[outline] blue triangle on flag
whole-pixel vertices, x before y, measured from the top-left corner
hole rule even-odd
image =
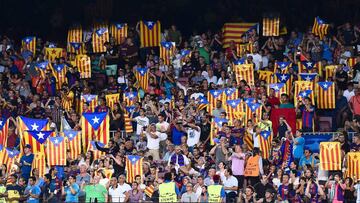
[[[285,83],[289,80],[290,76],[290,74],[286,74],[276,73],[276,76],[279,81],[283,83]]]
[[[144,23],[149,30],[152,30],[153,28],[156,24],[155,22],[151,21],[144,21]]]
[[[275,83],[273,84],[269,84],[269,88],[274,89],[275,92],[278,92],[284,87],[285,83]]]
[[[65,67],[65,64],[56,64],[55,63],[54,68],[57,72],[61,72]]]
[[[286,69],[291,63],[292,62],[276,62],[279,68],[282,70]]]
[[[201,96],[197,99],[199,99],[199,104],[209,104],[209,102],[206,97],[202,96]]]
[[[172,48],[173,44],[172,42],[161,42],[161,46],[167,49],[168,50],[170,50]]]
[[[39,131],[43,130],[43,128],[47,125],[48,121],[47,119],[37,119],[29,118],[21,116],[20,117],[20,118],[26,126],[28,130],[35,131]]]
[[[13,158],[18,155],[20,154],[20,152],[14,149],[13,150],[9,148],[6,148],[7,153],[9,157],[9,158]]]
[[[315,77],[316,79],[317,73],[301,73],[299,74],[302,80],[309,81],[314,81]]]
[[[49,61],[45,61],[43,62],[37,63],[36,66],[37,67],[43,70],[47,70],[46,69],[49,63]]]
[[[146,67],[140,67],[142,68],[137,68],[137,71],[141,74],[139,75],[143,76],[148,72],[148,68]]]
[[[125,98],[126,97],[130,99],[134,99],[133,98],[137,97],[138,93],[136,92],[126,92],[125,94]]]
[[[244,98],[245,103],[248,104],[254,103],[255,100],[256,102],[255,98]]]
[[[183,51],[182,49],[180,53],[181,57],[181,58],[185,57],[191,53],[191,51],[186,49],[183,49]]]
[[[28,44],[35,38],[33,37],[26,37],[22,39],[24,40],[23,41],[27,44]]]
[[[96,29],[96,34],[99,36],[101,36],[105,33],[107,32],[107,28],[101,28],[97,30]]]
[[[241,99],[238,99],[234,100],[228,100],[225,102],[233,108],[235,108],[241,103]]]
[[[305,97],[309,97],[309,96],[312,92],[312,90],[303,90],[305,91],[300,91],[298,95],[299,96],[303,98]]]
[[[43,144],[46,140],[53,132],[54,131],[27,131],[30,135],[36,139],[39,143]]]
[[[83,116],[92,127],[94,130],[98,130],[98,129],[106,117],[107,113],[105,112],[96,112],[94,113],[84,113],[82,114]]]
[[[71,141],[78,135],[79,131],[71,130],[64,130],[63,132],[65,136],[70,140],[68,141]]]
[[[224,91],[227,96],[231,96],[236,90],[236,88],[226,88]]]
[[[127,157],[129,161],[130,159],[131,164],[134,165],[135,165],[137,161],[141,159],[141,156],[133,155],[128,155]]]
[[[222,94],[224,90],[222,89],[218,89],[220,90],[209,90],[209,93],[215,98],[216,98],[222,95]]]
[[[49,139],[56,147],[60,144],[61,144],[62,141],[64,141],[64,137],[58,136],[56,137],[50,137]]]
[[[123,23],[116,23],[115,26],[117,29],[122,29],[123,28],[125,24]]]
[[[305,69],[310,70],[314,68],[315,64],[314,62],[309,61],[305,61],[301,63],[307,68]]]
[[[71,42],[70,41],[70,45],[76,50],[79,50],[81,46],[81,43]]]
[[[268,138],[271,134],[271,132],[269,131],[263,130],[265,131],[261,131],[260,134],[263,138],[268,139]]]
[[[262,104],[256,103],[246,103],[252,112],[255,112],[261,105]]]
[[[90,143],[93,148],[93,149],[98,150],[98,148],[96,146],[95,141],[91,141],[91,143]],[[103,147],[105,146],[105,144],[101,142],[97,141],[98,146]]]
[[[81,96],[85,99],[86,102],[90,102],[94,100],[97,96],[97,95],[86,94]]]
[[[239,59],[235,61],[234,62],[235,65],[240,65],[245,64],[246,61],[245,58],[241,58],[243,59]]]
[[[0,144],[0,150],[1,152],[4,148],[4,146]]]
[[[8,119],[9,118],[1,117],[0,118],[0,132],[2,130],[6,123]]]
[[[318,82],[319,85],[322,89],[326,91],[332,86],[333,82]]]
[[[217,125],[222,126],[222,124],[228,122],[228,119],[215,117],[214,120],[214,121]]]

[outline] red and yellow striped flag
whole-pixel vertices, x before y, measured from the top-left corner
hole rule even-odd
[[[260,120],[262,117],[262,106],[261,104],[256,102],[256,100],[252,98],[247,98],[245,102],[245,122],[246,122],[251,119],[255,124],[260,121]]]
[[[38,168],[39,173],[39,177],[44,177],[44,176],[46,173],[46,163],[45,154],[41,153],[36,153],[38,154],[34,154],[34,159],[32,163],[32,169],[36,168],[37,170]]]
[[[98,159],[105,155],[106,153],[99,150],[98,149],[96,146],[95,141],[91,141],[88,146],[87,151],[88,153],[88,151],[92,151],[94,160]],[[105,147],[105,144],[101,142],[97,142],[98,146],[103,147]]]
[[[254,146],[253,139],[253,135],[249,133],[246,131],[244,135],[244,136],[243,140],[246,145],[247,145],[248,149],[249,150],[253,150]]]
[[[143,159],[141,156],[131,155],[127,155],[126,158],[125,162],[126,164],[126,182],[131,183],[135,181],[135,176],[138,175],[142,176],[143,174]]]
[[[81,131],[68,130],[64,130],[63,134],[65,135],[63,136],[67,138],[67,149],[68,149],[70,154],[70,158],[73,160],[77,159],[78,157],[81,153]]]
[[[109,117],[107,113],[108,112],[101,112],[99,113],[83,113],[82,116],[81,120],[82,128],[82,141],[84,149],[86,152],[90,143],[90,140],[97,140],[106,145],[108,143],[109,139]]]
[[[67,150],[66,143],[66,139],[67,138],[58,136],[56,137],[50,137],[47,141],[46,153],[47,159],[47,163],[49,167],[56,166],[54,165],[59,165],[63,166],[66,165],[66,154]]]
[[[94,30],[94,32],[92,35],[92,43],[93,53],[99,53],[106,52],[106,48],[104,45],[105,42],[109,42],[109,34],[108,29],[106,25],[102,25],[102,26]]]
[[[56,58],[65,57],[65,52],[63,48],[45,48],[45,59],[50,60],[48,61],[54,62]]]
[[[161,25],[160,21],[152,22],[154,21],[140,21],[140,37],[141,47],[156,47],[160,45],[161,37]]]
[[[316,17],[314,21],[314,24],[312,29],[312,33],[314,33],[317,37],[318,35],[321,40],[322,40],[324,36],[328,33],[329,24],[327,24],[322,20],[318,17]]]
[[[150,185],[146,187],[144,191],[147,196],[151,198],[154,192],[154,186],[152,185]]]
[[[77,55],[75,59],[75,63],[80,73],[80,78],[91,78],[91,60],[89,56],[85,55]]]
[[[83,36],[82,27],[78,25],[74,26],[73,26],[68,30],[67,43],[75,42],[79,43],[83,42]]]
[[[222,91],[224,92],[223,99],[224,105],[226,102],[226,100],[234,100],[239,98],[239,96],[238,89],[236,88],[226,88]]]
[[[160,45],[160,59],[161,57],[164,61],[164,64],[169,65],[171,63],[171,59],[173,56],[176,48],[175,43],[176,42],[161,42]]]
[[[125,131],[127,133],[131,133],[133,132],[132,119],[130,117],[131,113],[135,108],[135,106],[126,106],[125,110],[127,110],[124,113]]]
[[[96,107],[98,104],[98,97],[97,95],[85,94],[86,95],[81,95],[80,113],[83,113],[83,107],[84,103],[87,103],[89,107],[88,106],[89,110],[89,111],[94,112]],[[87,113],[89,112],[84,112]]]
[[[271,151],[272,137],[273,139],[272,133],[269,131],[261,131],[259,138],[260,149],[262,153],[262,158],[267,159],[269,159]]]
[[[114,37],[116,45],[122,44],[124,42],[128,35],[128,25],[125,23],[115,23],[110,26],[110,32],[112,37]]]
[[[22,51],[25,47],[34,54],[32,55],[35,56],[36,50],[36,37],[32,36],[28,36],[30,37],[26,37],[22,39]]]
[[[279,36],[280,18],[278,17],[264,17],[263,20],[263,36]]]
[[[329,65],[325,66],[325,80],[332,80],[334,78],[336,70],[338,66],[336,65]]]
[[[209,103],[207,107],[207,110],[210,115],[212,115],[212,110],[216,108],[216,105],[217,101],[221,101],[219,102],[223,103],[223,98],[224,100],[223,93],[223,89],[218,89],[220,90],[209,90],[207,94],[207,99]]]
[[[242,64],[236,65],[235,63],[234,68],[234,70],[237,83],[239,84],[241,80],[245,80],[248,84],[248,85],[253,86],[255,83],[254,73],[254,69],[253,64]]]
[[[106,95],[106,102],[108,107],[112,110],[113,110],[115,102],[116,103],[120,104],[119,103],[120,97],[120,93],[116,93],[118,94],[110,94]]]
[[[86,54],[86,52],[85,43],[79,42],[69,42],[67,46],[67,50],[69,53],[82,54]]]
[[[320,145],[320,169],[323,170],[327,170],[332,171],[337,170],[341,170],[341,155],[340,142],[321,142]]]
[[[258,29],[258,23],[225,23],[222,29],[223,39],[222,44],[223,42],[223,48],[226,48],[230,46],[231,41],[234,41],[236,45],[237,44],[242,43],[242,37],[245,33],[255,29]]]
[[[9,126],[9,118],[8,118],[2,117],[4,118],[0,118],[0,145],[1,145],[5,147],[7,147],[7,141]]]
[[[322,75],[322,65],[321,61],[316,62],[308,61],[300,61],[302,62],[298,62],[298,67],[299,73],[318,73],[321,77]]]
[[[225,110],[227,115],[227,119],[231,120],[238,119],[243,120],[243,118],[245,114],[242,100],[241,99],[237,99],[235,100],[228,100],[226,101]]]
[[[291,92],[287,92],[286,84],[284,83],[276,83],[272,84],[269,84],[268,87],[268,96],[270,92],[270,89],[273,89],[275,93],[275,97],[280,98],[282,94],[287,93],[285,94],[289,94]]]
[[[236,44],[236,52],[238,57],[242,57],[248,53],[253,53],[254,48],[253,43],[246,43],[244,44]]]
[[[360,152],[348,152],[346,156],[347,156],[347,162],[346,173],[346,177],[349,177],[353,179],[354,180],[359,180],[360,178]]]
[[[6,173],[9,173],[11,169],[13,164],[19,159],[20,152],[14,149],[12,150],[2,145],[0,145],[0,163],[5,164],[6,164],[7,168]]]
[[[357,62],[357,57],[349,57],[347,60],[347,66],[351,67],[352,69],[354,66],[358,61]]]
[[[123,100],[126,104],[126,106],[130,106],[134,105],[137,100],[138,96],[138,93],[136,92],[131,91],[129,92],[125,92],[123,95]]]
[[[54,76],[56,79],[57,85],[57,89],[61,89],[62,85],[65,83],[67,83],[66,72],[67,72],[67,68],[65,64],[54,64],[54,66],[52,66],[52,72]]]
[[[317,108],[320,109],[334,109],[335,107],[336,96],[335,93],[335,83],[333,82],[318,82],[317,87]]]
[[[292,67],[292,63],[288,61],[276,61],[274,64],[274,73],[276,73],[279,68],[280,73],[284,73],[282,74],[288,73],[289,68]]]
[[[295,84],[294,91],[294,104],[296,107],[298,103],[300,100],[301,102],[303,97],[299,96],[300,93],[309,90],[311,90],[311,93],[308,95],[306,96],[309,96],[311,100],[313,105],[314,105],[314,94],[313,83],[309,81],[295,81],[294,86]]]
[[[142,68],[137,68],[135,71],[135,75],[137,82],[137,84],[138,88],[142,88],[146,93],[148,87],[149,81],[149,68],[145,67],[140,67]]]
[[[268,84],[277,83],[277,79],[275,74],[271,71],[258,71],[258,79],[261,80],[265,81],[267,85]]]

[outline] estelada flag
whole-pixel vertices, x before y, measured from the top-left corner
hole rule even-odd
[[[106,145],[108,143],[109,139],[109,117],[106,112],[102,112],[98,113],[83,113],[81,118],[82,130],[82,141],[85,152],[87,150],[90,143],[90,140],[97,140]]]
[[[19,159],[19,156],[20,152],[14,149],[6,148],[5,146],[1,145],[0,146],[0,161],[2,164],[6,164],[7,168],[6,172],[9,173],[11,168],[12,168],[13,163]]]
[[[328,33],[329,24],[327,24],[321,19],[317,16],[314,21],[314,24],[312,29],[312,33],[313,33],[318,36],[322,40],[324,36]]]
[[[73,160],[77,159],[78,157],[81,153],[81,131],[68,130],[64,130],[63,134],[65,135],[63,136],[67,138],[67,149],[68,149],[70,154],[70,158]]]
[[[87,103],[88,105],[89,111],[94,112],[96,107],[98,104],[98,97],[97,95],[85,94],[86,95],[81,95],[80,109],[80,113],[83,113],[83,107],[84,103]],[[87,113],[89,112],[84,112]]]
[[[135,181],[135,176],[138,175],[143,175],[143,157],[134,155],[128,155],[125,160],[126,178],[126,182],[130,183]]]
[[[94,160],[101,158],[101,156],[105,155],[105,152],[100,151],[97,147],[95,143],[95,141],[91,141],[88,147],[87,152],[90,151],[92,151],[93,152]],[[101,142],[97,142],[98,146],[100,147],[104,147],[105,145],[105,144]]]
[[[146,93],[148,87],[149,81],[149,68],[145,67],[138,67],[140,68],[136,68],[135,72],[135,76],[137,81],[137,84],[138,88],[142,88]]]
[[[82,27],[80,25],[77,25],[73,26],[68,30],[67,43],[74,42],[80,43],[83,42],[83,36]]]
[[[321,77],[322,73],[322,65],[321,61],[317,62],[309,61],[300,61],[302,62],[298,62],[298,67],[299,73],[318,73]]]
[[[50,61],[53,62],[54,62],[56,58],[64,57],[64,49],[62,48],[45,48],[45,58]]]
[[[80,72],[80,78],[91,78],[91,61],[90,57],[86,55],[80,55],[82,54],[78,55],[77,55],[75,59],[75,63],[77,67],[79,72]]]
[[[39,176],[42,177],[45,175],[46,169],[46,161],[45,154],[43,153],[38,153],[34,154],[34,159],[32,163],[32,169],[37,168],[39,172]]]
[[[96,30],[95,31],[92,36],[92,42],[93,52],[95,53],[99,53],[106,52],[106,47],[104,46],[105,42],[109,42],[109,35],[108,28],[106,27],[102,27]]]
[[[112,110],[113,110],[115,102],[116,103],[120,104],[119,103],[120,97],[120,93],[115,93],[117,94],[109,94],[105,96],[106,98],[106,102],[108,107]]]
[[[240,44],[236,44],[236,52],[238,57],[242,57],[247,54],[252,53],[253,53],[254,47],[253,43],[252,43],[248,42],[250,43]]]
[[[332,80],[334,78],[336,70],[338,66],[336,65],[329,65],[325,66],[325,80]]]
[[[55,78],[56,78],[57,84],[57,89],[61,89],[62,85],[65,83],[67,83],[67,78],[66,76],[67,68],[65,64],[54,64],[52,67],[52,71]]]
[[[277,83],[277,79],[275,74],[271,71],[258,71],[258,79],[261,80],[265,81],[267,85],[268,84]]]
[[[268,87],[268,93],[269,95],[270,89],[273,89],[275,93],[275,97],[280,98],[282,94],[287,93],[285,94],[290,94],[288,93],[287,92],[286,84],[284,83],[276,83],[272,84],[269,84]]]
[[[289,74],[285,74],[278,73],[274,74],[276,75],[277,82],[274,83],[280,82],[281,83],[285,83],[287,91],[286,89],[286,91],[288,94],[289,95],[292,89],[293,77],[293,76]]]
[[[296,107],[298,103],[300,100],[301,102],[303,97],[299,95],[301,91],[307,93],[306,90],[311,90],[311,94],[309,95],[312,103],[314,106],[314,98],[313,83],[309,81],[295,81],[294,84],[295,85],[294,90],[294,104]]]
[[[360,178],[360,152],[348,152],[346,156],[347,156],[347,162],[346,173],[346,177],[349,177],[353,179],[354,180],[359,180]]]
[[[58,137],[49,137],[49,139],[47,141],[46,153],[47,159],[47,163],[49,167],[57,165],[58,166],[59,165],[63,166],[66,165],[66,156],[67,150],[66,141],[66,137],[56,136]]]
[[[264,17],[263,20],[263,36],[279,36],[280,24],[280,17]]]
[[[131,133],[133,132],[132,119],[131,117],[130,119],[130,115],[135,108],[135,106],[126,106],[125,110],[127,110],[124,113],[125,131],[127,133]]]
[[[327,170],[332,171],[337,170],[341,170],[341,155],[340,142],[320,142],[320,155],[319,153],[320,159],[320,169],[323,170]]]
[[[212,111],[216,108],[216,102],[219,101],[222,103],[223,103],[223,89],[220,89],[216,90],[209,90],[207,94],[207,99],[209,103],[208,108],[207,110],[210,115],[212,115]]]
[[[50,70],[50,71],[52,70],[52,66],[50,62],[46,60],[47,61],[40,62],[35,64],[35,68],[40,72],[40,76],[43,78],[45,78],[46,74],[46,70]]]
[[[234,100],[239,98],[239,96],[238,89],[236,88],[225,88],[223,90],[224,94],[223,97],[224,95],[223,101],[225,105],[226,101],[227,100]]]
[[[243,35],[248,32],[255,29],[258,30],[258,23],[225,23],[222,29],[223,41],[222,39],[223,44],[223,48],[226,48],[230,46],[231,41],[234,41],[236,45],[237,44],[241,43]]]
[[[274,67],[275,65],[274,69],[274,73],[278,72],[275,70],[280,69],[280,73],[288,73],[288,69],[292,66],[292,63],[288,61],[284,62],[277,62],[279,61],[275,62]]]
[[[82,54],[86,54],[86,52],[85,43],[81,42],[69,42],[67,46],[67,50],[69,53]]]
[[[273,137],[271,132],[269,131],[261,131],[259,138],[260,149],[262,153],[262,158],[267,159],[269,159],[270,155],[272,140]]]
[[[206,97],[202,96],[201,95],[198,99],[198,101],[197,110],[200,111],[208,107],[209,103],[209,102]]]
[[[164,60],[164,64],[169,65],[171,63],[171,59],[174,55],[175,49],[176,49],[175,42],[161,42],[160,45],[160,58]]]
[[[7,141],[9,125],[9,118],[1,117],[0,120],[0,145],[1,145],[5,147],[7,146]]]
[[[123,95],[123,100],[126,104],[126,106],[130,106],[134,105],[137,100],[138,94],[137,92],[133,91],[128,91],[130,92],[125,92]]]
[[[235,78],[238,84],[239,84],[241,80],[245,80],[246,81],[248,85],[253,86],[255,83],[254,73],[254,69],[253,64],[234,64],[234,66]]]
[[[334,109],[335,107],[336,96],[335,93],[335,83],[333,82],[318,82],[317,85],[317,108],[320,109]]]
[[[259,102],[258,104],[254,98],[248,98],[246,99],[245,100],[245,122],[246,122],[251,119],[255,124],[260,121],[260,120],[262,117],[262,106]]]
[[[240,99],[237,99],[233,100],[227,100],[226,102],[225,109],[227,116],[228,119],[230,120],[239,119],[243,120],[243,119],[245,115],[243,104],[242,100]]]
[[[34,54],[32,55],[35,56],[36,52],[36,37],[32,36],[29,36],[22,39],[22,52],[24,48],[25,47]]]
[[[160,45],[161,37],[161,25],[160,21],[155,21],[157,22],[151,21],[140,21],[140,37],[141,47],[156,47]]]
[[[110,33],[112,37],[114,37],[116,46],[117,45],[122,44],[124,42],[128,35],[128,25],[125,23],[115,23],[110,26]]]

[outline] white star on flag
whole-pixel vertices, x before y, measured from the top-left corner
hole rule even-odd
[[[218,92],[216,90],[214,93],[214,96],[217,96],[218,94]]]
[[[54,142],[56,144],[60,143],[59,142],[58,139],[55,139]]]
[[[35,122],[32,126],[31,124],[32,130],[34,130],[38,131],[38,129],[39,127]]]
[[[252,104],[251,109],[255,110],[256,106],[254,104],[253,106]]]
[[[44,139],[44,136],[45,134],[41,132],[40,131],[37,135],[39,139]]]
[[[169,44],[167,42],[165,45],[166,48],[169,48]]]
[[[57,69],[59,72],[61,70],[60,66],[58,66]]]
[[[154,23],[150,21],[146,24],[149,26],[152,26],[153,24]]]
[[[232,106],[236,106],[236,103],[234,102],[232,102]]]
[[[135,156],[132,160],[132,162],[135,162],[136,160]]]
[[[329,87],[328,86],[326,83],[322,86],[325,88]]]
[[[308,96],[307,95],[306,92],[303,92],[302,95],[304,97]]]
[[[307,81],[311,81],[311,80],[310,76],[308,76],[304,79]]]
[[[274,88],[275,90],[279,90],[279,89],[278,85],[275,85]]]
[[[93,124],[98,123],[99,123],[99,118],[96,117],[96,116],[92,119],[93,123]]]
[[[30,41],[30,39],[28,38],[24,40],[26,41],[24,42],[29,43]]]
[[[72,138],[73,136],[72,132],[71,134],[70,132],[69,137]]]
[[[227,90],[227,94],[231,94],[231,91],[229,90]]]
[[[282,68],[286,67],[286,66],[283,62],[281,65]]]
[[[10,151],[9,154],[12,155],[15,153],[12,151]]]
[[[142,74],[144,74],[144,71],[142,70],[139,72]]]
[[[307,62],[306,65],[307,63],[307,67],[312,67],[312,62]]]
[[[281,81],[285,81],[287,77],[285,77],[287,76],[283,74],[282,76],[281,74]]]
[[[0,121],[0,126],[4,125],[3,124],[3,121],[1,119]]]

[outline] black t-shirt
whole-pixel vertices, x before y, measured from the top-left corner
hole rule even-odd
[[[348,74],[344,71],[340,71],[342,72],[336,72],[337,83],[340,89],[344,90],[347,89],[348,78]],[[337,80],[341,78],[343,78],[346,80],[342,81]]]
[[[267,189],[275,190],[274,189],[274,187],[269,183],[268,183],[265,185],[264,185],[260,182],[256,184],[255,184],[254,188],[256,193],[257,193],[257,198],[263,198],[265,197],[265,193]]]
[[[210,133],[211,127],[212,126],[208,123],[204,124],[203,123],[198,126],[201,128],[200,141],[203,142],[208,138]]]

